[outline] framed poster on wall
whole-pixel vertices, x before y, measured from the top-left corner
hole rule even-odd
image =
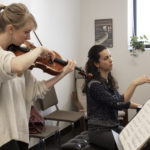
[[[104,47],[112,48],[113,46],[113,32],[112,19],[97,19],[99,20],[95,20],[95,44],[98,45],[100,44],[106,46]]]

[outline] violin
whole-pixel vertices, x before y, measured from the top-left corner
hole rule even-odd
[[[52,75],[57,75],[62,72],[63,68],[67,65],[67,62],[62,59],[60,55],[56,52],[54,51],[56,57],[55,58],[53,62],[51,60],[50,56],[45,57],[47,58],[38,57],[33,65],[31,65],[30,69],[36,68],[40,68],[41,69],[45,72]],[[9,46],[8,49],[9,50],[13,52],[16,56],[18,56],[30,51],[30,50],[34,50],[36,47],[28,41],[27,41],[23,44],[24,46],[23,47],[12,45]],[[85,72],[85,71],[80,68],[76,66],[75,65],[75,69],[79,71],[79,75],[80,74],[85,78],[87,78],[87,76]]]

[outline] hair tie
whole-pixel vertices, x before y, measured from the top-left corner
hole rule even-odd
[[[4,5],[0,4],[0,12],[5,11],[3,10],[7,7]]]

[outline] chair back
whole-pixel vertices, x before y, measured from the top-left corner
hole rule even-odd
[[[87,112],[87,105],[86,94],[82,92],[83,86],[85,81],[83,80],[85,79],[76,79],[76,86],[77,96],[79,101],[83,107],[85,111],[86,114]]]
[[[45,99],[38,99],[40,103],[42,111],[43,110],[45,110],[50,107],[55,106],[58,104],[58,99],[56,94],[55,89],[53,86],[46,94],[44,98]]]

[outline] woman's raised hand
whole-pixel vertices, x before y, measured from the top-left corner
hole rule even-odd
[[[150,83],[150,77],[146,75],[143,75],[137,78],[133,81],[136,86],[141,85],[145,83]]]

